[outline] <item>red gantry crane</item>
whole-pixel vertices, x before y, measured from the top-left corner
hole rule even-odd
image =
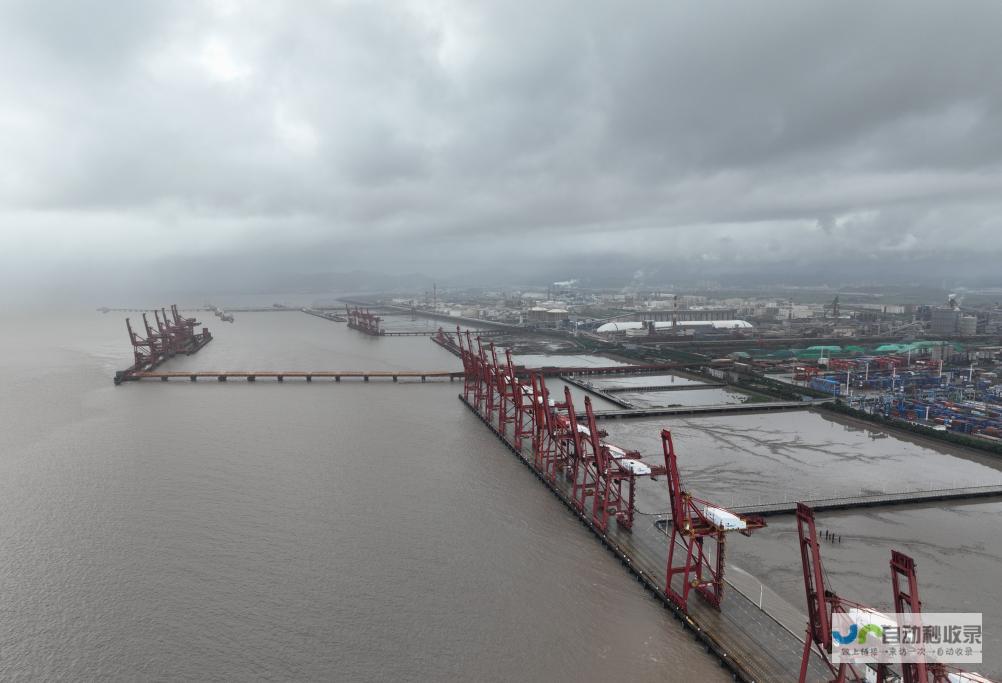
[[[151,326],[146,313],[142,314],[146,337],[142,336],[133,329],[130,318],[126,318],[127,329],[134,356],[134,364],[130,368],[116,373],[115,383],[118,384],[130,378],[134,372],[152,370],[161,363],[179,353],[191,354],[197,351],[212,338],[207,328],[202,328],[202,333],[194,334],[194,326],[198,324],[195,319],[181,319],[175,304],[171,308],[174,318],[172,322],[165,309],[154,310],[156,327]]]
[[[832,613],[845,613],[858,605],[844,600],[826,586],[826,578],[820,556],[819,544],[813,509],[798,502],[796,515],[808,610],[808,624],[799,679],[799,683],[807,683],[807,678],[812,646],[814,646],[824,663],[834,676],[833,680],[841,683],[849,681],[864,681],[862,668],[843,663],[836,665],[832,662]]]
[[[518,378],[512,357],[510,349],[505,350],[507,371],[513,385],[512,390],[514,406],[514,432],[513,439],[516,449],[521,450],[525,439],[532,440],[535,432],[534,425],[535,408],[533,404],[533,379],[531,375],[527,383]]]
[[[352,308],[346,305],[346,315],[349,327],[370,335],[379,336],[383,334],[381,324],[382,318],[369,311],[368,309],[362,309],[358,307]]]
[[[126,318],[127,327],[134,354],[134,367],[137,369],[143,369],[157,364],[160,360],[158,341],[151,334],[148,323],[145,323],[145,315],[144,320],[147,330],[147,337],[142,337],[133,330],[130,319]]]
[[[554,413],[555,404],[549,397],[549,393],[543,375],[538,373],[533,373],[530,378],[532,387],[532,395],[530,399],[533,411],[533,429],[532,448],[533,462],[536,469],[550,482],[555,481],[558,465],[559,456],[557,443],[553,436],[556,430]]]
[[[667,473],[667,467],[644,462],[640,453],[636,451],[628,451],[604,440],[608,436],[607,432],[598,428],[590,397],[585,397],[585,425],[578,425],[577,436],[577,451],[579,455],[575,464],[575,504],[584,512],[590,515],[592,521],[603,533],[608,529],[610,517],[614,517],[619,528],[629,531],[633,527],[636,481],[638,476],[648,476],[653,480]]]
[[[808,670],[812,647],[830,671],[833,683],[894,683],[899,680],[903,683],[992,683],[983,676],[938,663],[922,662],[893,665],[901,671],[900,678],[888,664],[865,665],[835,664],[832,660],[833,639],[832,634],[833,615],[856,609],[886,617],[877,610],[841,597],[830,588],[821,562],[819,544],[813,508],[798,502],[796,514],[808,610],[808,624],[799,679],[800,683],[808,683]],[[890,564],[895,613],[920,615],[922,610],[919,594],[915,562],[911,557],[893,549]]]
[[[666,593],[670,600],[685,611],[690,591],[694,590],[713,607],[720,609],[723,592],[726,533],[736,530],[744,536],[767,525],[761,517],[739,515],[713,503],[695,497],[683,488],[670,431],[666,429],[661,432],[665,463],[668,479],[670,504],[672,516],[667,568]],[[675,577],[681,577],[680,589],[676,587]]]
[[[463,397],[466,403],[472,404],[478,392],[478,385],[480,381],[478,367],[472,351],[472,345],[469,338],[469,332],[466,333],[467,339],[467,343],[464,347],[463,340],[463,334],[457,325],[457,332],[456,339],[464,371],[464,376]]]
[[[511,366],[510,352],[506,357],[507,362],[503,364],[499,363],[496,347],[492,341],[490,348],[493,370],[494,389],[497,395],[497,401],[496,405],[497,411],[496,424],[501,435],[507,437],[509,424],[514,431],[516,420],[516,393],[518,389],[518,383]]]

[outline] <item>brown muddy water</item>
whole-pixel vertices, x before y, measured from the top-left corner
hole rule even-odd
[[[457,399],[460,383],[149,382],[113,387],[112,374],[130,362],[122,315],[75,310],[5,318],[0,353],[0,670],[2,680],[116,680],[579,681],[584,680],[725,681],[725,673]],[[172,361],[164,369],[459,369],[459,360],[425,338],[373,338],[317,317],[293,313],[237,313],[233,325],[206,318],[217,338],[195,356]]]

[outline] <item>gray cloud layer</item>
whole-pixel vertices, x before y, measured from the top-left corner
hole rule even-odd
[[[1002,198],[1002,4],[995,2],[635,2],[625,3],[414,0],[410,2],[223,2],[146,3],[65,0],[6,2],[0,12],[0,267],[17,276],[120,267],[131,276],[188,255],[207,267],[235,257],[276,273],[362,267],[467,273],[518,256],[564,263],[604,255],[616,263],[651,260],[719,271],[806,269],[815,261],[870,264],[901,273],[939,266],[983,273],[998,265]]]

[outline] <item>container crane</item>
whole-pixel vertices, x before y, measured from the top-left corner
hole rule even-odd
[[[670,600],[685,611],[689,594],[693,589],[711,605],[719,610],[723,595],[725,548],[726,533],[736,531],[744,535],[766,526],[764,519],[758,516],[739,515],[713,503],[692,496],[682,485],[670,430],[661,431],[666,470],[668,475],[670,505],[672,515],[665,591]],[[677,590],[672,581],[677,576],[681,577],[681,591]],[[677,564],[674,557],[680,547],[682,551]]]

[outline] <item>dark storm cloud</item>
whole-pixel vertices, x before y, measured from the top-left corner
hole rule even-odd
[[[503,258],[646,260],[763,270],[823,257],[879,261],[890,272],[939,255],[967,268],[988,268],[998,260],[1002,179],[1001,5],[996,2],[647,2],[617,3],[416,1],[379,3],[199,3],[11,2],[0,8],[0,243],[6,272],[54,274],[75,263],[110,264],[125,258],[139,271],[187,254],[207,264],[237,255],[275,272],[356,267],[474,272]]]

